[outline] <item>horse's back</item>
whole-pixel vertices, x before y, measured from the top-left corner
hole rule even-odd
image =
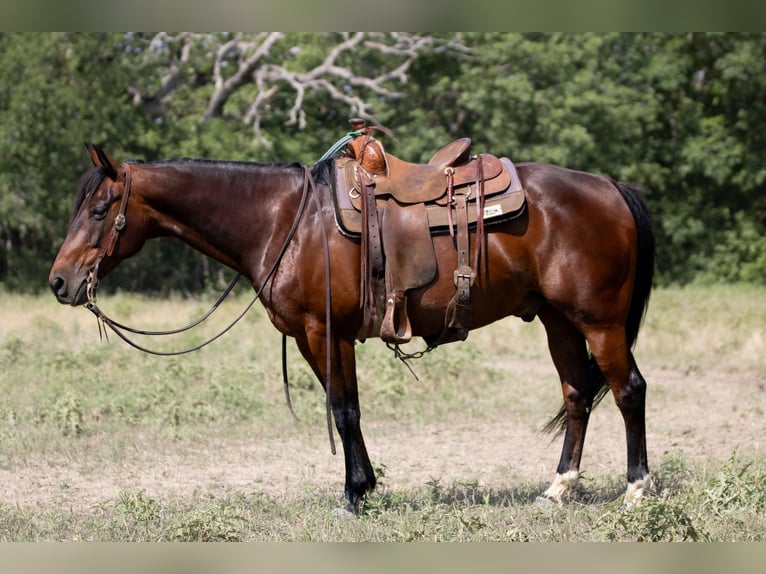
[[[605,175],[576,170],[551,164],[539,163],[519,163],[517,168],[530,204],[541,206],[548,210],[558,207],[568,210],[603,212],[611,217],[618,216],[626,220],[632,219],[630,212],[621,196],[614,180]]]

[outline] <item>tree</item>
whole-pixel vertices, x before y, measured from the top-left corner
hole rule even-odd
[[[766,283],[766,176],[762,155],[766,140],[766,34],[492,33],[409,34],[405,33],[168,33],[46,34],[0,34],[0,283],[7,288],[36,289],[44,284],[47,268],[64,233],[77,180],[90,166],[81,146],[85,140],[103,144],[118,158],[151,160],[187,156],[263,161],[314,161],[349,128],[348,117],[359,116],[392,129],[400,143],[384,141],[387,150],[408,161],[427,161],[434,151],[455,137],[471,136],[475,149],[508,156],[515,161],[546,161],[640,183],[656,220],[659,281],[742,280]],[[198,290],[217,278],[206,259],[172,241],[151,242],[139,259],[122,265],[112,283],[132,289]]]
[[[766,115],[766,34],[625,34],[482,33],[463,36],[463,42],[472,48],[471,58],[464,58],[458,70],[435,58],[420,61],[413,75],[424,95],[405,110],[394,110],[384,120],[394,126],[413,120],[410,135],[420,134],[436,141],[471,135],[478,148],[505,154],[517,161],[547,161],[577,169],[599,172],[641,184],[655,218],[658,240],[658,277],[661,282],[685,282],[702,279],[763,281],[766,276],[766,199],[762,153]]]
[[[76,182],[87,166],[81,145],[84,140],[117,140],[119,135],[132,133],[143,125],[142,118],[131,105],[126,93],[114,92],[113,85],[125,85],[127,70],[122,66],[118,37],[109,34],[89,35],[63,34],[1,34],[0,39],[0,242],[0,279],[10,288],[37,288],[45,284],[46,266],[57,239],[62,237],[68,217]]]

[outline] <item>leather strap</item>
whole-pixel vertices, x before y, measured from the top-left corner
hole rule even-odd
[[[98,276],[100,263],[104,258],[112,255],[119,241],[121,235],[127,224],[126,215],[127,205],[131,189],[131,171],[128,164],[124,164],[125,181],[123,187],[123,193],[118,213],[114,220],[113,226],[110,228],[109,233],[88,273],[87,282],[87,294],[88,304],[95,305],[96,299],[96,292],[98,288],[99,282]]]
[[[470,250],[467,211],[467,196],[462,193],[455,195],[455,206],[457,226],[456,238],[457,246],[457,267],[454,273],[454,282],[457,289],[457,303],[460,305],[466,305],[470,304],[470,288],[474,280],[474,273],[469,263]]]
[[[450,235],[454,238],[455,234],[452,216],[453,196],[454,182],[454,168],[448,166],[445,170],[445,174],[447,177],[447,218]]]
[[[122,231],[126,225],[126,213],[127,205],[131,189],[131,171],[128,164],[124,164],[125,181],[123,188],[123,193],[118,213],[115,218],[113,227],[110,231],[110,235],[100,258],[112,255],[117,244]]]
[[[367,329],[367,336],[371,336],[377,312],[376,305],[376,292],[378,280],[384,275],[384,260],[379,218],[372,179],[360,168],[358,172],[359,187],[362,201],[361,266],[361,283],[363,322]]]
[[[482,155],[478,155],[476,161],[476,181],[475,185],[477,194],[475,203],[476,207],[476,230],[475,253],[474,263],[473,267],[474,273],[478,274],[480,270],[481,255],[484,245],[484,222],[483,213],[485,202],[484,190],[483,165]]]

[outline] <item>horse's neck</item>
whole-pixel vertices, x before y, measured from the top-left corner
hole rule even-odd
[[[295,177],[268,166],[194,163],[148,166],[143,170],[144,184],[141,189],[146,202],[152,211],[153,235],[172,235],[208,256],[248,275],[258,276],[258,262],[270,249],[270,239],[279,237],[278,227],[282,224],[282,212],[292,213],[298,206],[292,207],[296,193],[290,193],[296,188]]]

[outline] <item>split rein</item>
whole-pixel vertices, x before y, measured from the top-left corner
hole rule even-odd
[[[145,336],[164,336],[182,333],[196,327],[209,318],[230,293],[241,278],[241,274],[237,274],[214,304],[202,317],[183,327],[164,331],[141,330],[127,326],[108,317],[96,304],[96,293],[99,285],[98,270],[101,260],[106,256],[111,256],[127,223],[126,216],[127,205],[131,187],[131,176],[130,167],[126,163],[124,189],[120,207],[109,236],[88,275],[86,285],[87,299],[86,306],[98,319],[100,337],[108,336],[107,327],[130,346],[145,353],[161,356],[174,356],[186,354],[199,350],[224,335],[245,316],[260,297],[279,266],[295,234],[306,207],[309,191],[314,191],[313,195],[318,211],[322,211],[313,178],[308,167],[304,166],[304,182],[299,206],[288,234],[275,260],[249,304],[245,308],[230,324],[217,334],[201,343],[189,348],[177,351],[160,351],[147,348],[130,339],[124,332]],[[325,255],[326,299],[326,337],[329,342],[331,335],[331,291],[328,235],[324,225],[321,226]],[[326,387],[327,422],[332,454],[336,453],[332,427],[330,403],[331,345],[328,344],[326,362]],[[291,402],[287,376],[286,351],[286,335],[282,336],[282,365],[283,381],[288,408],[294,418],[298,419]]]
[[[183,327],[162,331],[155,331],[135,329],[112,319],[105,314],[96,304],[95,291],[97,286],[93,278],[97,272],[97,267],[88,274],[88,301],[85,306],[98,318],[100,337],[108,339],[108,332],[105,327],[110,329],[129,345],[138,350],[149,354],[161,356],[173,356],[187,354],[201,349],[219,338],[228,331],[247,313],[258,298],[258,293],[242,313],[238,316],[224,329],[216,335],[193,347],[177,351],[160,351],[144,347],[129,338],[123,331],[144,336],[165,336],[183,333],[199,325],[212,315],[217,308],[228,296],[242,276],[237,274],[218,299],[202,317]]]

